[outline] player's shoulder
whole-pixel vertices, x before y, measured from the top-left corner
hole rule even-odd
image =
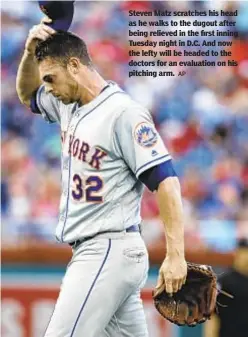
[[[149,119],[150,121],[151,115],[148,109],[137,102],[130,97],[129,96],[129,100],[127,100],[125,106],[122,110],[120,114],[120,119],[129,120],[135,120],[141,118]]]
[[[116,89],[120,95],[116,95],[114,99],[118,102],[119,109],[118,110],[117,114],[119,118],[128,118],[141,115],[148,117],[150,117],[150,113],[148,109],[138,102],[134,100],[130,94],[126,92],[122,89],[116,84],[115,83]]]

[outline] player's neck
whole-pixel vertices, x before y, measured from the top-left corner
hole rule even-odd
[[[99,95],[104,87],[108,84],[107,83],[95,70],[89,70],[91,71],[87,71],[87,74],[83,74],[78,83],[79,85],[79,102],[78,100],[79,105],[83,105],[89,103]]]

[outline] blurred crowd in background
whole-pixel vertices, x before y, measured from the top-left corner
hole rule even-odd
[[[186,244],[195,247],[206,245],[225,252],[234,248],[238,237],[248,235],[248,2],[238,1],[203,1],[181,2],[167,1],[159,2],[149,1],[81,2],[77,1],[74,20],[71,30],[84,39],[88,45],[94,63],[104,78],[115,81],[135,99],[139,101],[151,111],[157,128],[174,159],[174,164],[181,183],[185,214]],[[29,29],[40,21],[42,15],[36,2],[12,1],[3,1],[2,6],[2,61],[1,65],[2,77],[2,175],[1,186],[2,238],[5,245],[24,244],[31,240],[55,241],[54,232],[57,220],[60,191],[60,142],[59,125],[49,125],[39,116],[35,116],[19,102],[15,88],[16,73]],[[183,69],[187,74],[182,77],[128,77],[129,47],[128,26],[130,9],[141,10],[165,9],[169,10],[208,9],[239,10],[239,17],[217,17],[216,20],[235,19],[236,27],[222,27],[223,30],[234,30],[239,33],[238,39],[225,38],[233,41],[231,59],[238,61],[238,67],[189,68]],[[161,235],[161,228],[155,196],[146,189],[142,204],[142,214],[144,221],[144,233],[148,240],[154,240]],[[188,20],[195,20],[194,17],[183,17]]]

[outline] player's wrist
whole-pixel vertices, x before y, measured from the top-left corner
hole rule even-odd
[[[168,247],[167,245],[166,255],[166,259],[173,259],[173,260],[177,259],[181,260],[185,260],[185,255],[184,246],[180,247]]]

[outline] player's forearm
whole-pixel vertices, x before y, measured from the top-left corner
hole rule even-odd
[[[25,49],[24,53],[19,66],[17,74],[16,85],[17,93],[19,98],[22,103],[28,106],[30,105],[30,100],[34,91],[41,85],[41,82],[39,74],[38,65],[36,60],[34,54],[29,52]]]
[[[165,227],[166,243],[167,247],[167,257],[177,258],[178,257],[184,257],[184,235],[183,214],[183,210],[182,205],[180,184],[177,177],[169,177],[162,182],[161,182],[158,188],[157,194],[158,204],[160,212],[161,217]]]

